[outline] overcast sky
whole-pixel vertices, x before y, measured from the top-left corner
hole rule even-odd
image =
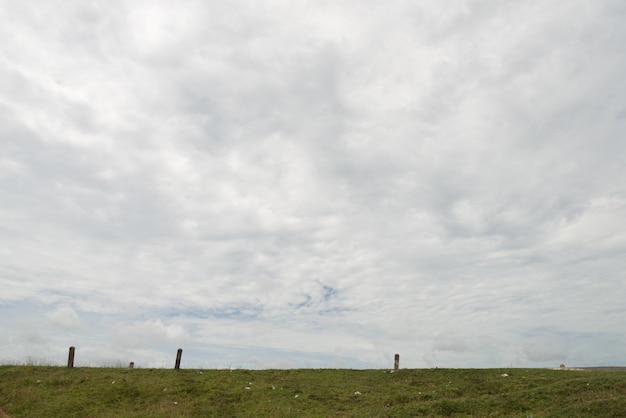
[[[69,345],[76,346],[76,365],[135,364],[140,367],[173,367],[177,347],[184,348],[182,367],[292,368],[297,367],[389,368],[398,352],[402,367],[556,367],[560,365],[626,365],[626,3],[622,1],[276,1],[64,1],[24,2],[0,1],[0,362],[37,361],[64,365]]]

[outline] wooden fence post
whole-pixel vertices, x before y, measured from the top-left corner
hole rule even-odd
[[[177,352],[176,360],[175,364],[175,368],[177,371],[180,367],[180,365],[182,354],[182,348],[179,348]]]
[[[399,369],[399,354],[395,354],[394,361],[394,370],[396,373]]]
[[[74,366],[75,347],[73,346],[72,345],[69,349],[68,360],[68,368],[73,368]]]

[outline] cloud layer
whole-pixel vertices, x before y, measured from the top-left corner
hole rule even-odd
[[[137,365],[170,367],[177,347],[185,347],[187,365],[201,367],[389,367],[397,351],[406,367],[454,366],[462,367],[623,364],[626,252],[626,100],[625,7],[615,1],[526,4],[483,1],[405,3],[276,1],[242,2],[139,2],[15,4],[0,0],[0,313],[0,328],[8,338],[0,357],[19,361],[24,354],[62,359],[69,345],[77,345],[77,363],[96,364],[134,360]]]

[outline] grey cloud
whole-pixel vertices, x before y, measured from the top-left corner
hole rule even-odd
[[[568,358],[564,347],[557,337],[553,337],[545,336],[537,339],[524,347],[524,353],[529,360],[542,362],[551,361],[555,362],[559,361],[563,362]]]
[[[43,345],[49,342],[46,330],[36,321],[29,319],[23,319],[17,321],[17,326],[19,330],[19,337],[20,341],[26,343],[26,344]]]
[[[453,333],[447,332],[443,332],[438,334],[434,337],[434,341],[433,348],[439,351],[462,352],[467,351],[466,343],[463,338]]]

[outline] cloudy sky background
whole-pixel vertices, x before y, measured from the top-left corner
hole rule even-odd
[[[626,4],[622,1],[246,1],[75,1],[20,2],[0,0],[0,361],[65,363],[69,345],[76,346],[76,365],[136,364],[141,367],[173,367],[177,347],[184,348],[183,367],[321,367],[388,368],[400,352],[402,367],[536,367],[566,365],[626,365]]]

